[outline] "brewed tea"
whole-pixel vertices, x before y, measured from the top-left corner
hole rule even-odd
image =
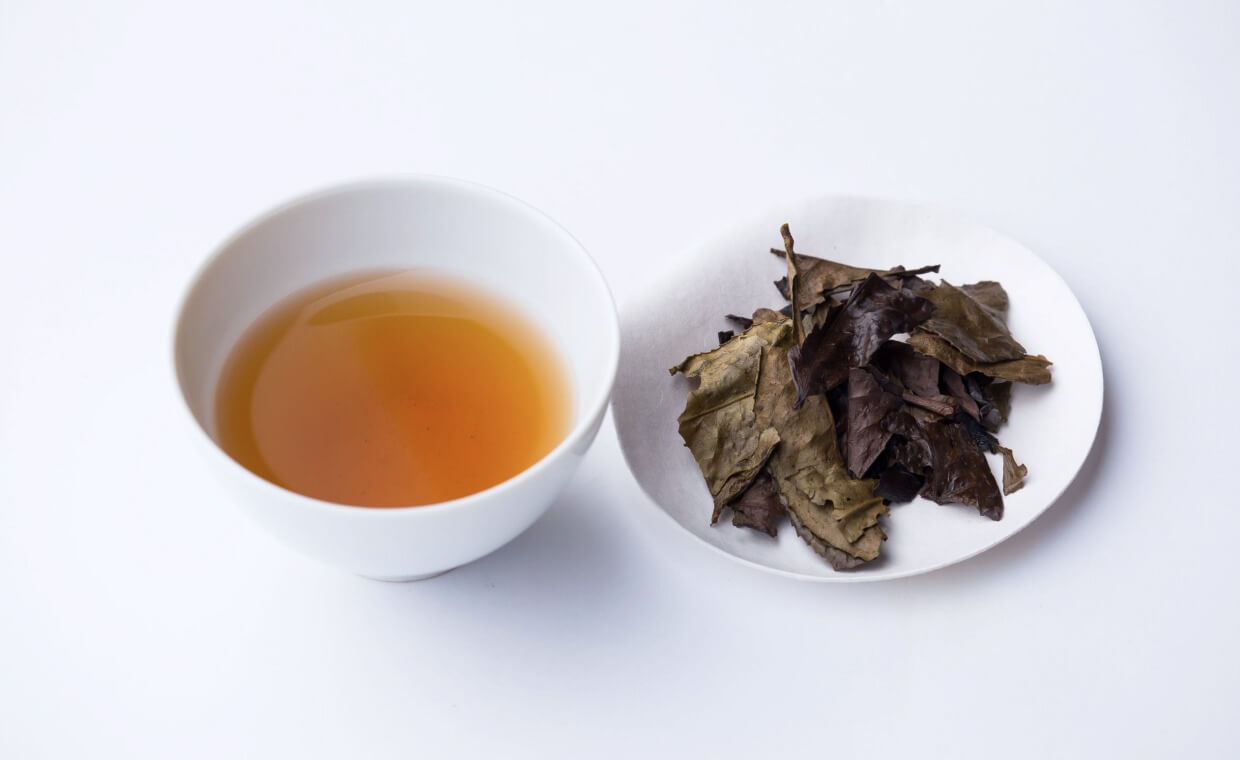
[[[530,466],[560,443],[570,424],[570,396],[566,373],[548,341],[521,313],[492,294],[441,275],[416,270],[357,274],[317,284],[292,295],[263,314],[238,342],[223,369],[216,402],[218,442],[234,459],[267,480],[308,496],[349,505],[380,507],[423,505],[464,496],[500,483]]]

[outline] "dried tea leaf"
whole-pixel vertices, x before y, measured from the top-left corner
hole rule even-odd
[[[991,281],[981,281],[976,283],[961,285],[960,289],[998,320],[1005,324],[1010,304],[1009,296],[999,282]]]
[[[864,477],[867,471],[884,449],[892,434],[883,424],[884,419],[902,406],[900,397],[883,389],[873,374],[865,369],[854,369],[849,372],[847,404],[847,431],[845,437],[845,458],[848,469],[854,477]]]
[[[706,481],[715,505],[711,523],[717,521],[722,508],[742,493],[759,474],[779,441],[777,432],[768,426],[755,427],[754,402],[762,351],[768,340],[787,329],[783,324],[769,323],[754,326],[714,350],[689,357],[671,371],[699,381],[698,386],[689,393],[685,409],[678,419],[680,434],[693,454]]]
[[[1028,472],[1027,466],[1017,463],[1011,449],[1001,446],[996,446],[1003,459],[1003,495],[1009,495],[1023,488]]]
[[[1009,298],[999,282],[983,281],[956,287],[945,281],[936,285],[917,276],[939,268],[874,270],[798,254],[787,224],[781,227],[784,249],[771,249],[784,260],[789,272],[775,284],[791,303],[779,310],[757,309],[751,318],[728,315],[736,328],[719,332],[720,348],[690,357],[673,370],[698,381],[679,420],[681,435],[694,455],[714,499],[713,524],[726,506],[732,508],[732,524],[776,535],[782,514],[787,514],[798,535],[837,569],[850,569],[877,558],[886,535],[880,520],[891,503],[907,502],[919,494],[940,503],[964,503],[996,521],[1003,515],[1003,494],[1022,488],[1027,471],[993,435],[1010,411],[1012,382],[1039,384],[1051,381],[1050,362],[1043,356],[1029,356],[1006,328]],[[1000,453],[1004,464],[1002,493],[985,454]],[[908,343],[893,338],[908,332]]]
[[[729,505],[733,511],[732,525],[739,527],[747,527],[764,532],[773,537],[777,536],[778,522],[785,515],[786,510],[773,480],[768,472],[763,471],[739,497]]]
[[[938,265],[925,266],[912,270],[907,270],[901,265],[886,270],[857,267],[796,252],[794,256],[799,277],[795,295],[805,311],[809,310],[834,293],[846,292],[872,274],[877,274],[899,288],[902,282],[916,281],[930,286],[924,281],[915,275],[940,271]],[[794,293],[788,288],[789,277],[785,276],[774,282],[775,287],[786,300],[792,301]],[[771,253],[782,258],[787,256],[787,249],[770,248]]]
[[[941,504],[960,503],[976,507],[982,515],[995,520],[1001,519],[1003,512],[1002,497],[984,454],[957,419],[916,420],[910,415],[899,414],[889,420],[894,434],[900,438],[893,441],[889,449],[891,460],[905,469],[926,479],[919,495]]]
[[[978,421],[966,414],[960,413],[953,418],[964,430],[970,440],[984,453],[996,453],[998,446],[998,440]]]
[[[933,283],[918,276],[901,276],[899,286],[903,289],[909,290],[916,294],[921,295],[937,286]],[[928,271],[938,272],[938,266],[931,268],[922,268]],[[922,270],[912,270],[918,272]]]
[[[765,308],[757,308],[754,312],[751,322],[754,324],[763,324],[778,323],[786,321],[788,316],[778,311]]]
[[[895,334],[909,332],[929,317],[934,308],[928,301],[905,290],[894,288],[872,273],[852,294],[840,310],[821,327],[812,331],[801,344],[793,347],[789,353],[798,395],[797,404],[803,403],[810,395],[830,390],[846,380],[850,369],[865,366],[882,345]]]
[[[934,314],[922,325],[923,329],[937,335],[974,361],[988,363],[1021,359],[1026,353],[1024,347],[1012,337],[1002,319],[996,316],[993,310],[984,307],[962,290],[944,280],[937,286],[921,295],[935,305]]]
[[[786,335],[766,347],[762,359],[755,408],[758,426],[768,425],[777,431],[782,443],[771,457],[768,466],[798,533],[836,567],[847,566],[830,548],[862,561],[874,560],[885,536],[877,521],[888,511],[882,499],[873,494],[874,481],[852,479],[848,474],[837,445],[833,419],[826,397],[819,395],[811,397],[798,409],[788,358],[790,340]]]
[[[992,378],[1037,385],[1050,382],[1051,378],[1050,366],[1051,362],[1042,356],[1026,355],[1019,359],[993,363],[978,363],[963,354],[939,336],[918,330],[910,335],[908,342],[919,353],[937,359],[959,374],[966,375],[972,372],[978,372]]]
[[[995,380],[982,388],[982,393],[987,403],[991,405],[999,414],[1001,422],[1006,422],[1011,411],[1012,382]]]
[[[794,252],[794,240],[791,234],[789,225],[785,223],[779,229],[784,242],[787,268],[787,287],[792,308],[792,323],[794,344],[799,345],[804,341],[805,333],[803,322],[800,316],[806,310],[806,305],[802,298],[797,257]]]
[[[923,477],[912,473],[899,466],[887,466],[882,472],[875,487],[875,494],[882,497],[890,503],[906,503],[910,501],[916,496],[923,486],[925,481]]]
[[[981,421],[982,415],[976,399],[969,393],[961,376],[949,367],[942,366],[941,376],[943,386],[958,403],[962,410],[976,420]]]
[[[904,388],[922,397],[931,397],[939,394],[940,363],[937,359],[918,354],[906,343],[889,339],[882,345],[872,358],[872,364],[894,379],[898,380]]]
[[[794,254],[793,258],[799,275],[795,293],[788,288],[789,276],[775,282],[776,287],[786,300],[793,301],[792,295],[796,295],[802,309],[810,309],[827,298],[827,293],[844,285],[863,280],[871,273],[884,274],[885,270],[861,268],[802,254]],[[771,253],[783,257],[787,256],[787,251],[772,248]]]
[[[839,550],[821,538],[814,531],[814,527],[803,522],[798,512],[789,510],[788,516],[796,532],[814,551],[827,560],[833,569],[839,571],[853,569],[869,561],[864,557],[876,558],[886,537],[879,525],[875,525],[867,529],[855,545],[856,554]]]
[[[948,417],[954,415],[957,410],[957,404],[952,397],[941,394],[935,394],[929,397],[925,397],[905,391],[901,396],[902,400],[913,406],[932,413],[941,417]]]

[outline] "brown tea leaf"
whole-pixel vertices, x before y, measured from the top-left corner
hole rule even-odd
[[[763,471],[739,497],[729,505],[733,511],[732,525],[739,527],[747,527],[764,532],[773,537],[777,535],[778,523],[787,511],[780,497],[779,492],[769,472]]]
[[[937,286],[921,295],[935,305],[934,313],[922,326],[923,330],[936,334],[972,360],[986,363],[1021,359],[1026,354],[1024,347],[1011,336],[1002,318],[998,317],[993,309],[984,307],[965,292],[944,280]],[[990,300],[994,289],[984,288],[979,290]]]
[[[858,267],[795,252],[794,257],[798,277],[795,295],[804,311],[810,310],[834,293],[845,292],[864,280],[871,274],[877,274],[898,288],[901,282],[917,280],[916,275],[940,271],[938,265],[925,266],[914,270],[906,270],[900,265],[887,270]],[[786,276],[774,282],[777,289],[786,300],[792,301],[794,293],[788,286],[790,277]],[[784,249],[771,248],[769,252],[782,258],[787,256],[787,241]]]
[[[998,412],[1001,422],[1006,422],[1011,411],[1012,382],[995,379],[981,389],[984,400]]]
[[[862,281],[871,273],[883,274],[887,271],[856,267],[803,254],[794,254],[793,258],[799,275],[795,289],[788,289],[789,276],[775,282],[776,287],[786,300],[793,301],[794,294],[802,309],[810,309],[827,299],[827,293],[849,283]],[[783,257],[787,256],[786,250],[771,249],[771,253]]]
[[[1011,449],[1001,446],[996,446],[1003,459],[1003,495],[1009,495],[1024,487],[1024,481],[1028,473],[1027,466],[1017,463]]]
[[[789,296],[792,308],[792,324],[794,345],[799,345],[804,341],[805,333],[801,317],[806,307],[802,297],[799,281],[800,279],[797,258],[794,252],[794,240],[790,232],[789,224],[785,223],[779,229],[784,242]]]
[[[994,520],[1001,519],[1003,511],[1002,497],[982,451],[959,421],[949,418],[940,418],[934,421],[918,420],[909,415],[894,415],[890,421],[893,433],[900,438],[893,441],[889,451],[892,460],[908,471],[926,478],[919,495],[941,504],[958,503],[975,506],[981,514]]]
[[[798,394],[798,405],[811,395],[829,390],[844,382],[850,369],[865,366],[882,345],[895,334],[908,332],[928,318],[934,309],[930,302],[906,290],[894,288],[872,273],[852,294],[842,308],[821,327],[812,331],[800,345],[793,346],[789,353]]]
[[[961,376],[949,367],[942,366],[941,376],[943,385],[948,392],[957,402],[962,410],[976,420],[981,421],[982,417],[978,403],[969,393]]]
[[[982,363],[974,361],[956,349],[941,337],[918,330],[910,335],[908,342],[918,353],[937,359],[956,372],[962,375],[977,372],[992,378],[1037,385],[1051,382],[1050,361],[1042,356],[1026,355],[1016,360],[991,363]]]
[[[953,397],[941,394],[925,397],[906,391],[901,396],[902,400],[913,406],[942,417],[948,417],[954,415],[958,409]]]
[[[907,503],[915,497],[924,485],[924,478],[909,472],[898,465],[888,466],[883,470],[875,487],[875,493],[891,503]]]
[[[976,283],[961,285],[960,290],[970,297],[999,321],[1006,324],[1007,316],[1010,304],[1009,297],[1000,283],[993,281],[981,281]]]
[[[883,424],[884,419],[903,405],[900,397],[883,389],[872,373],[865,369],[852,369],[848,378],[847,415],[847,427],[845,437],[845,449],[847,468],[853,476],[859,478],[864,477],[867,471],[883,450],[892,434]]]
[[[939,394],[940,362],[936,359],[918,354],[907,343],[891,340],[887,340],[872,357],[872,364],[894,379],[898,381],[908,390],[922,397],[931,397]]]

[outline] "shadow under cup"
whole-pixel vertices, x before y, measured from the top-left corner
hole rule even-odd
[[[181,393],[203,436],[208,460],[246,509],[279,538],[306,554],[364,575],[386,579],[411,579],[435,574],[483,556],[520,534],[550,505],[595,436],[607,404],[619,355],[618,318],[605,281],[581,245],[550,218],[504,193],[464,182],[434,177],[413,177],[345,186],[300,198],[259,218],[221,246],[198,273],[184,300],[175,333],[174,362]],[[417,507],[373,509],[338,505],[293,493],[252,474],[220,449],[216,435],[215,396],[224,363],[244,332],[272,305],[309,285],[355,271],[431,269],[497,294],[520,310],[549,341],[561,358],[573,392],[572,423],[563,441],[534,465],[498,486],[452,501]]]

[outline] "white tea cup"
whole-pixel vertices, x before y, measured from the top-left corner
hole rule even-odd
[[[263,214],[221,245],[204,264],[186,293],[175,330],[174,363],[180,389],[212,467],[244,509],[283,542],[308,556],[362,575],[383,580],[413,580],[433,576],[486,555],[515,538],[545,512],[569,478],[596,435],[610,395],[619,357],[619,328],[614,304],[603,276],[580,243],[549,217],[508,195],[479,185],[440,177],[414,176],[349,184],[304,196]],[[545,334],[564,361],[573,394],[571,428],[563,440],[538,462],[498,485],[458,499],[424,506],[373,508],[342,505],[305,496],[269,482],[240,465],[219,446],[215,418],[216,393],[223,364],[245,330],[267,309],[303,287],[340,275],[369,269],[433,269],[502,296],[523,312]]]

